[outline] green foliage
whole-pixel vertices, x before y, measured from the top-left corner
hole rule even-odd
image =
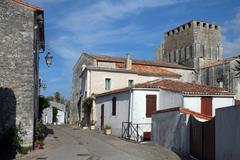
[[[90,114],[91,113],[92,105],[94,98],[93,97],[90,97],[86,98],[83,102],[83,109],[86,114]]]
[[[44,139],[44,135],[43,126],[41,121],[36,121],[35,126],[35,140],[40,141],[42,141]]]
[[[42,115],[44,109],[49,107],[50,105],[50,104],[47,98],[43,96],[40,96],[39,99],[39,119],[41,119]]]
[[[57,122],[58,120],[57,119],[58,109],[54,107],[53,108],[53,122]]]
[[[2,158],[5,159],[12,159],[16,154],[17,153],[22,153],[23,149],[22,145],[23,143],[23,138],[26,134],[26,132],[24,131],[22,126],[20,122],[19,125],[16,127],[14,127],[6,129],[5,130],[3,135],[1,135],[3,139],[1,141],[1,146],[4,147],[4,154]],[[1,153],[3,152],[1,151],[0,151]]]
[[[28,147],[21,147],[21,148],[19,152],[19,153],[24,154],[26,154],[33,149],[32,148],[31,146]]]
[[[53,98],[54,96],[54,98],[56,102],[60,102],[61,96],[59,92],[55,92]]]

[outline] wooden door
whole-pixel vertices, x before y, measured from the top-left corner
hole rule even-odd
[[[212,116],[212,97],[201,97],[201,114],[203,114],[207,115]]]
[[[103,131],[104,127],[104,104],[102,104],[101,107],[101,128]]]
[[[209,121],[203,122],[198,121],[197,119],[192,116],[190,116],[190,155],[195,158],[199,160],[215,160],[215,120],[214,118]]]
[[[147,118],[152,117],[152,113],[156,112],[156,106],[157,100],[156,102],[157,98],[156,100],[157,96],[155,95],[146,95],[146,116]]]

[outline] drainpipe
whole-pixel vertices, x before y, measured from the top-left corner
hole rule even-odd
[[[131,115],[132,101],[133,97],[132,92],[133,94],[132,89],[129,90],[130,96],[129,100],[128,113],[128,122],[132,121],[131,120]]]

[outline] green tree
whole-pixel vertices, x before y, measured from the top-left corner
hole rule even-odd
[[[53,98],[54,96],[54,98],[56,102],[60,102],[61,98],[61,94],[59,92],[55,92]]]
[[[58,121],[57,118],[58,109],[54,107],[53,108],[53,122],[57,122]]]
[[[43,118],[42,117],[42,114],[44,109],[49,107],[50,105],[50,104],[47,98],[43,96],[40,96],[39,99],[39,119]]]

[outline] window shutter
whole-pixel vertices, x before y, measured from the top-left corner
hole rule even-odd
[[[146,117],[152,117],[152,112],[153,114],[156,110],[156,95],[146,95]]]

